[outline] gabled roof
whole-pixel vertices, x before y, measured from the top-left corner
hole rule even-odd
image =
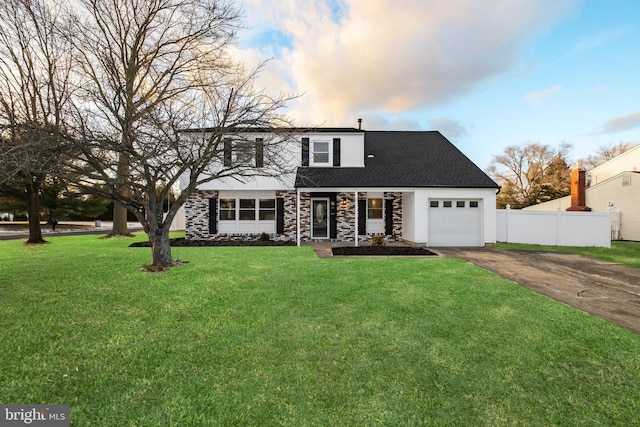
[[[347,167],[299,167],[295,186],[306,188],[351,187],[438,187],[461,188],[499,188],[499,186],[440,133],[435,131],[406,132],[402,131],[366,131],[364,136],[365,168]]]

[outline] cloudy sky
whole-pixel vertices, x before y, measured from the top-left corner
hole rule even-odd
[[[640,0],[240,0],[237,4],[243,9],[245,29],[239,35],[240,53],[247,64],[269,59],[258,83],[272,91],[301,94],[300,98],[290,104],[288,112],[300,126],[334,126],[357,127],[357,118],[363,118],[363,128],[369,130],[438,130],[483,169],[507,146],[535,142],[556,146],[565,141],[573,145],[572,160],[592,154],[601,146],[623,142],[640,143]]]

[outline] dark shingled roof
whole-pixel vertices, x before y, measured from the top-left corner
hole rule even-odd
[[[364,136],[365,158],[365,168],[343,167],[299,167],[295,186],[306,188],[350,187],[439,187],[462,188],[499,188],[499,186],[440,133],[436,131],[405,132],[401,131],[366,131]]]

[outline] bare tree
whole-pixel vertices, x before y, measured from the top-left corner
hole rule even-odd
[[[59,165],[60,152],[65,149],[65,109],[69,102],[72,92],[69,78],[71,73],[70,47],[58,33],[60,21],[57,6],[53,1],[39,0],[4,0],[0,5],[0,158],[0,184],[18,194],[25,194],[28,202],[29,232],[28,243],[43,243],[40,221],[40,193],[48,175],[54,172]]]
[[[83,7],[75,10],[73,40],[83,72],[85,93],[83,104],[79,104],[77,122],[83,156],[70,164],[87,176],[83,186],[107,189],[107,195],[135,214],[152,243],[153,267],[162,268],[173,265],[168,229],[178,210],[198,184],[223,177],[242,179],[251,175],[281,174],[280,151],[274,146],[286,142],[287,136],[255,138],[255,129],[272,130],[290,125],[278,112],[290,98],[283,96],[273,98],[253,87],[259,68],[248,73],[233,61],[228,52],[239,26],[239,13],[231,5],[215,0],[78,0]],[[253,150],[263,155],[263,165],[242,162],[230,164],[225,161],[225,140],[230,137],[253,144]],[[166,212],[162,210],[180,179],[184,188]]]
[[[623,153],[636,145],[630,142],[620,142],[617,144],[611,144],[604,146],[600,146],[598,150],[594,155],[590,155],[586,158],[579,161],[584,168],[588,171]]]
[[[530,143],[518,146],[510,146],[505,149],[503,154],[495,156],[488,170],[488,174],[502,187],[497,197],[497,204],[499,208],[504,208],[507,204],[515,208],[521,208],[570,194],[570,169],[567,162],[567,155],[571,148],[570,144],[562,143],[558,149],[536,143]]]

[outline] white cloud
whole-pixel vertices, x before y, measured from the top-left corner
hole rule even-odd
[[[634,113],[618,117],[608,120],[603,126],[601,133],[606,134],[611,134],[627,130],[638,127],[640,127],[640,112]]]
[[[306,95],[291,107],[301,121],[334,121],[355,120],[355,112],[364,110],[396,113],[445,103],[467,94],[483,81],[512,69],[518,65],[521,51],[535,36],[566,14],[572,0],[513,0],[506,2],[487,2],[483,0],[283,0],[276,2],[261,2],[257,0],[243,0],[249,26],[257,32],[265,32],[264,21],[269,20],[271,27],[286,35],[291,46],[279,53],[280,71],[287,70],[289,75],[281,80],[292,82],[294,91]]]
[[[563,87],[557,84],[556,86],[549,88],[543,90],[538,92],[533,92],[525,95],[524,100],[535,105],[541,105],[545,103],[553,96],[561,92]]]

